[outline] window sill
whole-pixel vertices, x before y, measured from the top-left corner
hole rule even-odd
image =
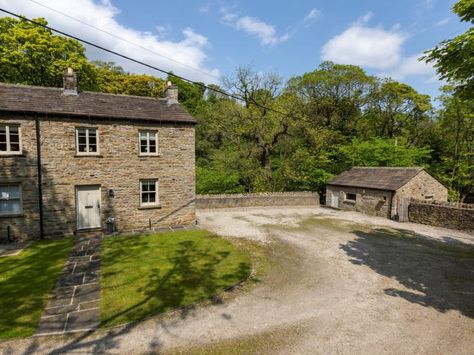
[[[17,152],[19,153],[11,152],[6,152],[8,153],[3,152],[1,154],[0,152],[0,157],[23,157],[26,155],[22,152]]]
[[[143,153],[138,155],[141,159],[141,157],[145,158],[150,157],[161,157],[162,155],[161,153],[145,154],[144,155]]]
[[[83,154],[77,153],[73,156],[80,158],[85,157],[90,157],[103,158],[103,155],[99,154]]]
[[[343,203],[354,205],[356,204],[356,201],[352,200],[344,200]]]
[[[0,214],[0,218],[15,218],[24,217],[24,214],[22,213],[17,213],[15,214]]]
[[[141,210],[156,209],[160,209],[162,208],[161,204],[157,204],[155,205],[149,205],[139,206],[138,209]]]

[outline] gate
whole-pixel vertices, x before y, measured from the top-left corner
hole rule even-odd
[[[401,198],[398,202],[398,213],[399,221],[402,222],[407,222],[409,221],[408,212],[410,202],[410,198]]]

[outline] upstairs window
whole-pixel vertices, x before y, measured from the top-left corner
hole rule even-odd
[[[0,154],[21,154],[21,147],[20,126],[18,125],[0,125]]]
[[[155,131],[139,131],[139,135],[140,155],[157,155],[158,153],[158,133]]]
[[[22,214],[22,193],[20,184],[9,184],[7,185],[0,185],[0,216]]]
[[[95,128],[76,128],[76,148],[77,154],[82,155],[93,155],[98,154],[99,150],[98,141],[98,130]]]
[[[159,204],[158,195],[158,181],[156,180],[141,180],[140,183],[140,205],[143,206],[152,206],[157,205]]]

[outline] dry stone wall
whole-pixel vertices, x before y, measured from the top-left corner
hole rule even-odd
[[[410,222],[418,223],[447,228],[470,231],[474,232],[474,205],[449,203],[450,202],[429,201],[411,200],[408,210],[409,218]]]
[[[227,208],[238,207],[267,206],[319,206],[319,195],[315,192],[276,192],[272,193],[258,193],[236,194],[203,195],[196,195],[196,208],[201,209]]]

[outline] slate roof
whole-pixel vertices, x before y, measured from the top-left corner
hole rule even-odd
[[[328,183],[328,185],[347,186],[353,187],[368,188],[383,190],[395,191],[404,185],[424,169],[420,167],[354,167],[340,174]]]
[[[196,123],[195,119],[179,104],[168,104],[167,99],[98,93],[92,92],[81,92],[77,95],[63,95],[63,88],[54,88],[0,83],[0,111],[27,113],[37,113],[53,115],[80,116],[103,118],[132,119],[165,122]]]

